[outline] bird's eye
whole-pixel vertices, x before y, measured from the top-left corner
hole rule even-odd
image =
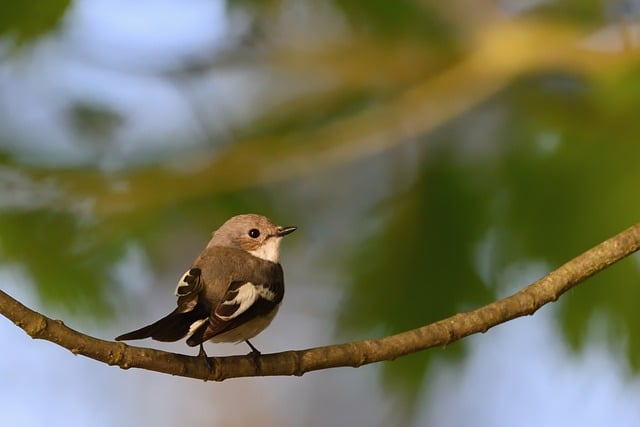
[[[260,236],[260,232],[259,230],[254,228],[254,229],[249,230],[248,235],[252,238],[257,238]]]

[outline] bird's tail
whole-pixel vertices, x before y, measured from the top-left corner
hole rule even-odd
[[[114,339],[118,341],[131,340],[150,338],[160,341],[170,342],[179,340],[188,334],[190,327],[196,319],[191,319],[195,316],[193,312],[181,313],[176,310],[163,318],[150,325],[141,328],[131,332],[123,334]]]

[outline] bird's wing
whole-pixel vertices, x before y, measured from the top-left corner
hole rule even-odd
[[[192,267],[184,273],[184,274],[178,282],[176,287],[174,293],[178,298],[178,305],[177,312],[184,313],[194,310],[194,309],[198,303],[198,296],[202,289],[201,269],[196,267]]]
[[[224,297],[211,313],[208,321],[197,328],[187,341],[189,345],[194,346],[199,344],[227,331],[240,327],[245,323],[256,317],[264,316],[277,308],[282,299],[285,287],[281,281],[267,285],[255,284],[251,282],[236,281],[231,283]]]
[[[249,309],[261,298],[274,303],[276,299],[276,293],[267,286],[263,285],[257,285],[251,282],[233,282],[229,287],[224,297],[215,309],[213,315],[219,319],[225,321],[229,321],[239,316],[244,313]]]
[[[194,264],[201,262],[203,270],[198,286],[204,290],[198,294],[203,301],[196,302],[198,308],[206,303],[212,304],[208,310],[208,320],[197,327],[187,340],[187,344],[193,346],[233,330],[238,333],[227,336],[234,340],[242,341],[247,334],[250,338],[257,333],[254,320],[267,316],[279,306],[284,294],[284,282],[282,268],[280,264],[259,259],[243,251],[224,248],[214,248]],[[213,294],[218,284],[215,283],[216,278],[227,277],[229,281],[224,291],[217,295]],[[215,277],[208,278],[207,269],[216,271]],[[243,331],[250,326],[253,332]],[[188,302],[185,298],[185,308]],[[242,269],[237,267],[243,265]]]

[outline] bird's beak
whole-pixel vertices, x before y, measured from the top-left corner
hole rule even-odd
[[[297,227],[293,226],[288,226],[286,227],[279,227],[276,233],[276,236],[281,237],[285,236],[297,230]]]

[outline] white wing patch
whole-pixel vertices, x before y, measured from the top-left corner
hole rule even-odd
[[[188,336],[192,335],[200,326],[209,320],[208,318],[203,318],[205,319],[201,319],[194,322],[190,325],[187,335]]]
[[[240,305],[230,316],[217,316],[224,320],[229,320],[238,316],[247,310],[258,299],[259,295],[257,288],[250,281],[237,288],[237,295],[233,299],[222,302],[223,305]]]
[[[256,288],[259,295],[261,297],[269,301],[274,301],[276,297],[276,294],[271,290],[267,287],[263,286],[257,286]]]
[[[191,268],[185,272],[178,282],[176,287],[174,291],[174,295],[178,297],[184,296],[194,292],[198,290],[199,283],[201,271],[199,268]]]
[[[238,308],[231,314],[227,316],[216,314],[221,319],[227,321],[232,319],[240,315],[250,308],[255,303],[257,299],[261,297],[270,301],[274,301],[276,297],[275,293],[268,288],[261,285],[257,286],[250,282],[248,282],[236,289],[237,295],[232,299],[223,301],[222,305],[238,305]]]
[[[180,288],[189,286],[187,282],[185,281],[186,277],[190,275],[190,271],[187,271],[180,279],[178,282],[176,287],[174,291],[174,295],[176,296],[180,296],[182,295],[182,291]]]

